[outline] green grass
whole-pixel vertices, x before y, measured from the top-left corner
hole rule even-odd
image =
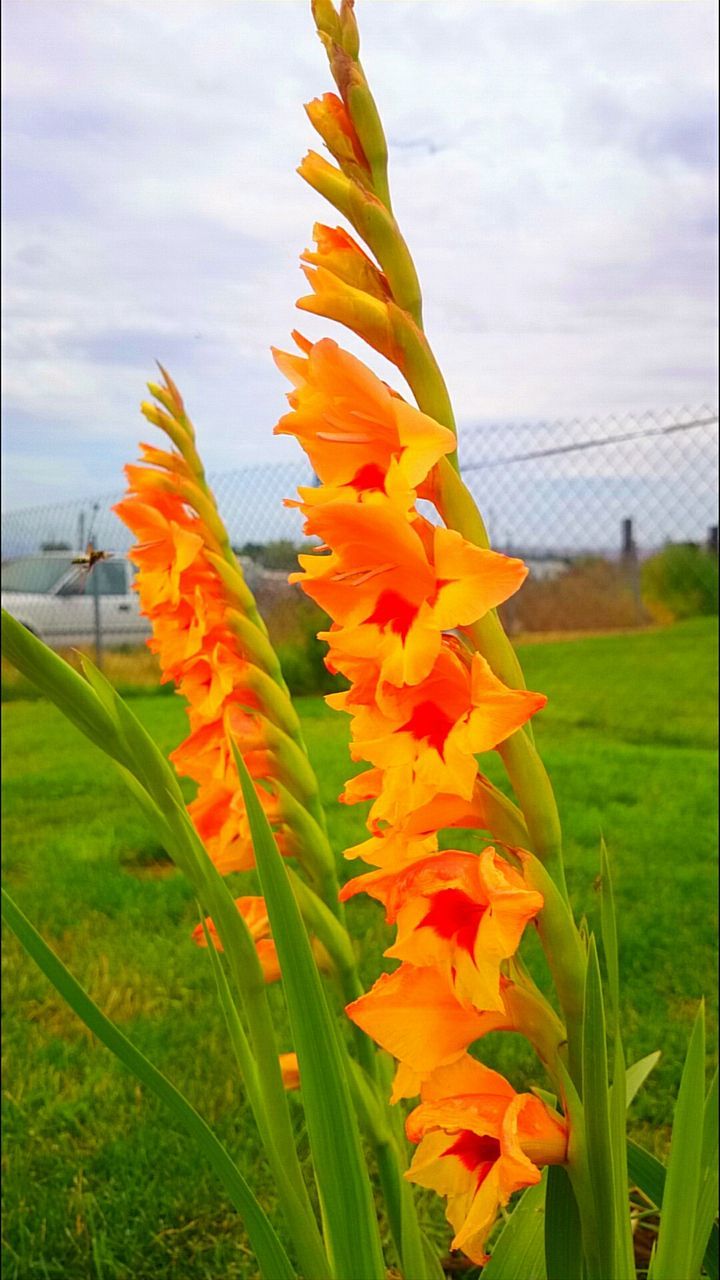
[[[536,721],[536,738],[557,791],[565,832],[569,883],[577,909],[594,919],[599,839],[603,833],[613,862],[619,913],[628,1055],[633,1059],[660,1047],[664,1057],[630,1113],[636,1133],[656,1150],[664,1151],[681,1062],[697,1000],[707,994],[714,1028],[715,768],[713,721],[716,624],[703,618],[662,631],[525,647],[521,655],[529,686],[548,692],[549,706]],[[206,958],[188,939],[195,920],[193,901],[181,878],[168,867],[110,765],[44,702],[15,702],[5,706],[5,879],[14,897],[104,1009],[183,1090],[217,1128],[272,1211],[274,1193],[231,1064]],[[5,1110],[4,1261],[7,1276],[110,1280],[249,1278],[256,1275],[244,1233],[218,1187],[159,1107],[80,1026],[9,936],[5,942],[4,1106]],[[362,837],[362,813],[336,803],[348,773],[346,720],[310,697],[298,702],[338,850]],[[378,905],[354,899],[349,913],[366,986],[378,975],[386,933]],[[183,737],[186,721],[179,699],[135,697],[133,707],[164,749]],[[519,1088],[543,1079],[518,1038],[494,1036],[482,1047]],[[540,958],[530,944],[530,962],[540,974]],[[301,1114],[296,1110],[299,1139],[304,1144]],[[494,756],[486,767],[500,779]]]

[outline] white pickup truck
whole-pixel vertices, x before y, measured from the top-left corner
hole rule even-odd
[[[150,633],[150,623],[140,615],[138,594],[131,589],[133,568],[124,554],[119,553],[97,562],[90,571],[84,565],[71,563],[76,553],[69,551],[50,551],[14,558],[3,563],[1,572],[2,606],[37,636],[53,648],[92,645],[97,637],[96,608],[101,642],[104,647],[141,644]]]

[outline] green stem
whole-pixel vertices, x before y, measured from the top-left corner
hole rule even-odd
[[[530,854],[523,854],[522,861],[526,882],[542,894],[544,905],[537,918],[536,927],[554,983],[567,1028],[569,1072],[576,1089],[581,1090],[582,1044],[586,955],[567,900],[541,861]]]
[[[533,851],[547,864],[563,893],[567,897],[562,851],[562,836],[556,802],[546,770],[533,745],[533,730],[529,727],[518,731],[501,745],[500,754],[526,821]],[[447,525],[457,530],[469,541],[482,548],[489,548],[489,538],[484,522],[475,502],[457,470],[457,458],[442,458],[435,468],[435,490],[432,496]],[[455,425],[446,386],[425,336],[419,328],[407,322],[402,327],[412,353],[411,375],[405,370],[421,409],[452,429]],[[491,612],[465,631],[499,678],[512,687],[525,688],[525,681],[517,656],[495,612]]]
[[[230,1038],[245,1088],[272,1171],[281,1204],[285,1213],[301,1266],[307,1275],[317,1275],[318,1280],[329,1280],[330,1272],[323,1244],[314,1215],[300,1199],[283,1161],[279,1158],[263,1103],[256,1062],[241,1021],[219,956],[206,927],[201,912],[201,920],[222,1009]]]
[[[548,776],[536,749],[521,729],[497,747],[520,806],[525,816],[531,848],[546,866],[566,901],[568,897],[562,853],[560,828],[556,802]]]
[[[562,855],[562,840],[558,811],[550,780],[533,743],[531,733],[521,728],[500,745],[498,749],[527,825],[532,849],[547,866],[566,899],[567,893]],[[437,468],[437,504],[446,523],[476,545],[487,548],[488,544],[487,532],[475,502],[458,474],[443,459]],[[488,662],[497,677],[513,687],[525,688],[522,670],[514,650],[494,610],[465,631]]]
[[[405,1280],[442,1280],[442,1273],[437,1262],[427,1255],[417,1217],[412,1187],[403,1175],[408,1166],[408,1145],[404,1132],[402,1112],[397,1108],[389,1107],[387,1100],[391,1084],[384,1073],[376,1071],[373,1079],[353,1059],[349,1060],[349,1080],[354,1103],[362,1129],[368,1137],[374,1150],[391,1232]]]
[[[261,1091],[263,1116],[258,1119],[259,1126],[268,1125],[272,1133],[272,1142],[305,1212],[313,1214],[298,1159],[288,1104],[280,1067],[276,1037],[268,1002],[265,981],[254,942],[223,880],[207,855],[196,834],[184,807],[172,805],[165,807],[165,817],[176,844],[185,850],[184,862],[199,897],[211,912],[227,956],[235,988],[239,996],[249,1031],[250,1044],[257,1067],[257,1078]]]
[[[412,1262],[413,1271],[407,1270],[408,1280],[422,1280],[425,1268],[412,1190],[402,1177],[406,1163],[402,1162],[397,1142],[378,1130],[378,1126],[370,1126],[368,1130],[376,1157],[378,1173],[394,1241],[401,1264],[408,1269]],[[357,970],[354,948],[344,924],[339,922],[320,899],[288,868],[292,887],[306,923],[323,944],[333,960],[337,979],[343,1002],[347,1005],[364,993]],[[360,1028],[352,1023],[352,1033],[359,1066],[373,1083],[380,1083],[377,1052],[373,1042]],[[384,1120],[392,1126],[397,1114],[389,1105],[386,1090],[382,1102]],[[347,1053],[346,1041],[339,1036],[343,1051]],[[423,1260],[423,1272],[417,1269],[419,1260]],[[350,1065],[350,1077],[358,1069]]]

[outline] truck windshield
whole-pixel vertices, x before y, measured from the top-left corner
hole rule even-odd
[[[35,556],[21,557],[2,565],[1,578],[2,592],[17,592],[47,594],[70,569],[72,561],[72,555],[55,557]]]

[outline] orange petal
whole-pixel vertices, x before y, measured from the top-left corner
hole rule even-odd
[[[382,975],[369,993],[347,1006],[348,1016],[378,1043],[395,1057],[423,1075],[456,1059],[481,1032],[482,1020],[475,1011],[464,1009],[455,998],[450,987],[435,969],[418,969],[404,963],[394,973]]]
[[[284,1088],[289,1091],[299,1088],[300,1084],[300,1076],[297,1056],[294,1052],[284,1053],[279,1055],[279,1060]]]

